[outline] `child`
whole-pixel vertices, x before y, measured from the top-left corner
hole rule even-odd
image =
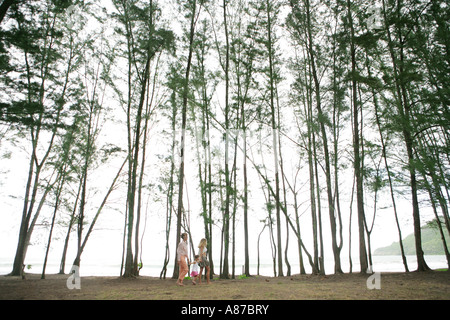
[[[199,258],[200,258],[199,255],[195,255],[194,257],[194,261],[191,264],[193,265],[191,273],[192,283],[193,285],[197,285],[196,284],[195,280],[198,279],[199,273],[199,264],[198,266]]]

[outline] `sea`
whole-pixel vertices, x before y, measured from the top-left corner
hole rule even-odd
[[[116,263],[108,261],[85,261],[79,269],[80,276],[120,276],[120,262]],[[380,273],[395,272],[404,272],[405,268],[403,264],[401,256],[372,256],[373,267],[371,271]],[[250,275],[272,276],[275,276],[274,271],[273,262],[265,260],[260,263],[258,273],[258,266],[255,262],[250,264]],[[163,263],[155,261],[143,261],[143,265],[140,271],[141,276],[159,277],[162,270]],[[448,268],[448,264],[444,255],[429,255],[425,257],[426,262],[431,269],[441,269]],[[27,261],[25,272],[33,274],[41,274],[43,265],[41,261],[32,261]],[[0,275],[6,275],[12,271],[12,261],[7,261],[0,259]],[[55,274],[59,272],[59,262],[48,262],[46,269],[46,274]],[[409,255],[407,261],[409,271],[415,271],[417,267],[416,255]],[[334,261],[329,259],[325,261],[325,274],[334,274]],[[350,272],[350,262],[348,258],[341,258],[342,271],[346,273]],[[235,275],[238,276],[243,274],[244,269],[242,261],[238,261],[235,266]],[[300,270],[298,261],[296,262],[290,262],[291,271],[291,275],[299,274]],[[352,272],[360,272],[359,262],[357,258],[352,258]],[[168,264],[166,276],[171,278],[173,271],[173,264]],[[312,273],[308,261],[304,261],[304,266],[307,273]],[[287,275],[287,265],[283,264],[283,275]],[[219,270],[219,262],[214,261],[215,269]],[[65,272],[69,273],[71,266],[67,265]],[[231,272],[231,259],[230,261],[230,274]]]

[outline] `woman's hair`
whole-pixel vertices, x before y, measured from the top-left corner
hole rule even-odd
[[[199,247],[200,248],[201,247],[205,247],[206,245],[207,240],[204,238],[203,237],[200,241],[198,248]]]

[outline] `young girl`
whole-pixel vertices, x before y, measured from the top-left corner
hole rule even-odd
[[[199,265],[200,269],[199,276],[200,274],[199,280],[199,284],[201,284],[201,277],[204,267],[206,270],[206,279],[208,284],[210,284],[210,264],[207,258],[207,247],[206,249],[207,243],[207,241],[204,237],[200,242],[199,247],[198,245],[199,250],[199,254],[200,260]]]
[[[200,260],[199,254],[194,256],[194,260],[191,264],[193,265],[191,273],[192,283],[193,285],[197,285],[196,284],[195,280],[198,279],[199,273],[199,266],[198,264]]]

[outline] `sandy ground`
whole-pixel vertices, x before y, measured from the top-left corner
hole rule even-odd
[[[177,286],[175,280],[170,279],[162,280],[150,277],[141,277],[130,279],[115,277],[80,277],[80,289],[68,289],[67,284],[68,275],[47,275],[46,280],[41,280],[39,275],[27,274],[25,281],[18,277],[0,276],[0,300],[240,300],[393,300],[450,300],[450,272],[440,271],[428,272],[392,273],[380,273],[378,279],[373,278],[369,279],[369,285],[377,288],[370,290],[367,286],[369,275],[357,274],[343,274],[323,276],[315,275],[295,275],[291,277],[281,277],[275,278],[254,276],[246,279],[226,280],[215,279],[209,284],[194,285],[186,279],[184,288]]]

